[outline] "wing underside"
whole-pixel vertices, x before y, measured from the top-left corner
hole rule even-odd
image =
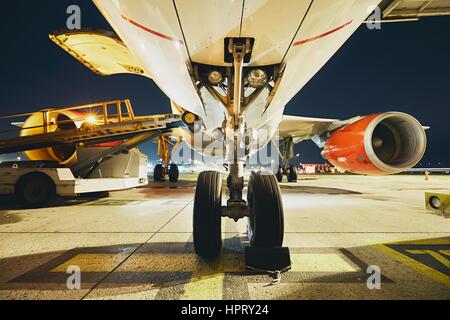
[[[305,117],[289,116],[283,116],[283,119],[279,126],[279,138],[293,138],[295,144],[305,140],[311,139],[315,136],[319,136],[330,130],[339,120],[327,119],[309,118]]]

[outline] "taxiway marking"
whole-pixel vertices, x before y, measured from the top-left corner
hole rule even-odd
[[[189,282],[184,285],[184,292],[181,297],[181,300],[223,300],[224,284],[225,273],[221,273],[210,276],[195,276],[190,279]]]
[[[442,264],[448,268],[450,268],[450,260],[449,260],[444,256],[440,253],[442,252],[449,251],[447,250],[441,250],[437,251],[429,250],[405,250],[409,253],[415,255],[429,255]]]
[[[432,239],[413,241],[400,242],[396,243],[375,245],[374,247],[380,251],[392,257],[407,266],[450,288],[450,261],[448,257],[450,257],[450,243],[450,238],[444,238],[440,239]]]
[[[200,277],[213,274],[236,273],[246,271],[244,256],[240,254],[224,254],[218,263],[206,264],[200,260],[196,255],[192,254],[134,253],[130,259],[131,263],[121,265],[116,271],[121,272],[194,272],[193,279],[202,278]],[[354,272],[359,271],[337,254],[331,253],[302,253],[300,254],[291,254],[291,260],[293,264],[292,272]],[[123,261],[128,255],[119,253],[115,254],[99,253],[83,253],[77,255],[50,271],[62,273],[66,272],[67,268],[74,265],[79,266],[82,272],[107,272]]]
[[[291,260],[293,265],[291,271],[296,272],[340,272],[338,273],[347,272],[354,272],[358,271],[341,257],[337,254],[331,253],[310,253],[306,254],[291,254]]]

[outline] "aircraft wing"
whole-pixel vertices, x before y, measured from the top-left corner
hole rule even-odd
[[[141,65],[133,54],[120,39],[115,33],[109,31],[99,30],[77,30],[73,31],[65,30],[50,35],[50,39],[80,62],[92,71],[97,74],[104,76],[119,74],[135,74],[145,76],[151,78],[144,70]]]
[[[315,136],[319,136],[329,131],[334,127],[338,120],[328,119],[309,118],[305,117],[291,116],[283,116],[283,119],[279,126],[279,134],[280,138],[294,138],[294,143],[298,143],[305,140],[311,139]]]
[[[382,15],[383,21],[388,22],[415,21],[423,17],[440,16],[445,16],[450,15],[450,0],[383,0],[380,4],[380,8],[382,11]]]

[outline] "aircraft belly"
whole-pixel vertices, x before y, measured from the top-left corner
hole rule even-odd
[[[221,0],[176,0],[181,23],[192,60],[198,63],[221,66],[227,65],[224,61],[224,37],[251,37],[256,39],[252,57],[251,65],[268,65],[280,63],[288,49],[290,44],[309,5],[310,0],[293,1],[289,0],[255,0],[251,1]]]
[[[306,13],[311,0],[300,0],[296,1],[286,0],[255,0],[253,1],[245,1],[245,5],[241,36],[255,38],[255,42],[253,50],[251,64],[252,66],[263,65],[271,65],[281,63],[288,50],[291,43],[302,20]]]
[[[243,1],[229,0],[175,0],[177,7],[181,23],[191,57],[193,62],[212,65],[224,66],[224,38],[229,37],[239,37]]]

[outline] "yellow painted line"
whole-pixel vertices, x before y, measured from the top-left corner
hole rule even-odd
[[[439,250],[440,253],[450,257],[450,250]]]
[[[302,254],[291,254],[291,260],[293,265],[291,271],[294,272],[334,272],[338,273],[347,272],[353,272],[358,271],[338,254],[323,253],[321,254],[306,253]]]
[[[406,250],[406,252],[407,252],[414,255],[429,255],[442,264],[448,268],[450,268],[450,260],[449,260],[439,253],[435,251],[431,250]]]
[[[378,245],[373,246],[380,251],[394,258],[400,262],[406,265],[415,270],[416,270],[432,279],[445,285],[450,288],[450,278],[446,275],[411,258],[402,254],[399,252],[386,246],[387,245]]]
[[[192,277],[190,281],[184,287],[184,292],[182,296],[181,295],[181,300],[223,300],[224,278],[224,273],[220,273],[210,276],[196,276]]]
[[[193,274],[190,280],[184,287],[184,292],[181,298],[183,300],[221,300],[223,296],[223,285],[224,277],[226,272],[240,272],[245,271],[245,265],[243,255],[231,254],[223,255],[219,261],[210,264],[203,262],[196,256],[192,254],[164,254],[142,253],[140,254],[135,254],[125,263],[118,268],[116,272],[192,272]],[[74,265],[80,267],[82,272],[110,272],[129,255],[123,254],[101,254],[90,253],[88,254],[80,254],[67,261],[50,272],[56,272],[65,273],[68,267]],[[125,296],[117,296],[120,298],[127,298],[126,294]],[[114,297],[106,297],[107,300]]]
[[[133,255],[123,264],[116,270],[119,272],[187,272],[196,274],[192,278],[220,274],[242,272],[246,270],[245,265],[244,256],[237,254],[226,254],[222,256],[220,260],[213,263],[208,264],[202,261],[194,254],[168,254],[146,253],[138,253]],[[343,257],[338,254],[328,253],[304,253],[302,254],[291,254],[291,258],[293,265],[291,272],[354,272],[359,270],[347,262]],[[127,258],[128,254],[117,254],[89,253],[87,254],[80,254],[67,261],[54,269],[50,272],[65,272],[69,266],[79,266],[82,272],[109,272]]]
[[[51,271],[54,272],[65,273],[69,266],[78,266],[82,272],[108,272],[112,270],[126,258],[129,254],[95,254],[80,254],[62,264]]]
[[[121,293],[113,294],[109,293],[104,296],[103,297],[102,292],[115,291],[120,292],[119,290],[109,289],[104,290],[102,289],[98,289],[94,292],[96,296],[85,299],[94,301],[98,300],[115,301],[124,301],[147,300],[145,301],[151,300],[155,300],[158,293],[160,289],[157,289],[138,291],[135,288],[135,292],[125,293]],[[122,287],[121,290],[125,290]]]
[[[397,244],[403,245],[401,244],[422,245],[450,245],[450,238],[440,238],[436,239],[425,239],[409,241],[402,241],[393,243],[389,243],[387,244],[399,245]]]
[[[191,272],[200,275],[240,272],[245,271],[245,263],[243,255],[233,254],[223,255],[219,261],[208,264],[202,261],[196,256],[192,254],[168,254],[138,253],[129,258],[126,263],[120,266],[116,272]],[[322,254],[305,253],[303,254],[291,254],[291,259],[293,263],[293,267],[291,271],[296,272],[354,272],[358,270],[346,261],[338,254],[320,253]],[[125,254],[116,254],[91,253],[87,254],[79,254],[51,271],[53,272],[66,272],[67,268],[74,265],[79,267],[84,272],[107,272],[113,269],[125,259],[129,255]]]
[[[180,300],[223,300],[224,282],[225,273],[237,272],[241,272],[245,271],[245,263],[243,255],[233,254],[227,254],[221,256],[220,260],[212,263],[198,262],[197,267],[188,283],[184,287],[184,292]]]
[[[212,264],[207,264],[203,262],[194,254],[165,254],[143,253],[138,253],[131,256],[128,260],[117,269],[118,272],[189,272],[199,274],[211,274],[237,272],[245,271],[245,264],[243,255],[232,254],[223,255],[220,260]],[[89,254],[79,254],[52,270],[51,272],[65,273],[69,266],[79,266],[82,272],[109,272],[127,258],[128,254],[87,253]]]
[[[127,262],[120,266],[117,270],[117,272],[192,272],[200,268],[200,263],[197,257],[192,254],[169,254],[137,253],[128,259]]]

